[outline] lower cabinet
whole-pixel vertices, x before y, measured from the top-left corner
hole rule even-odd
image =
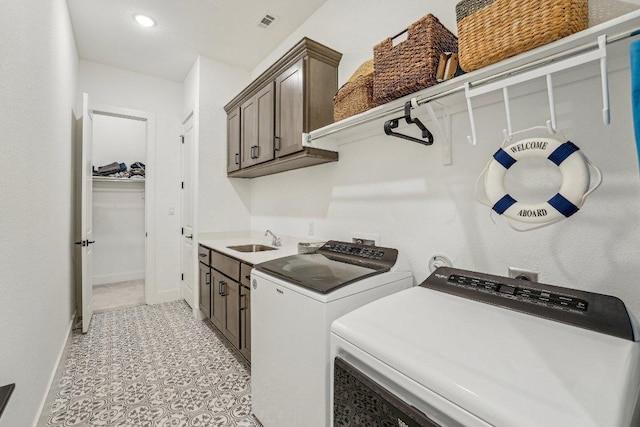
[[[250,315],[250,300],[249,279],[252,266],[211,249],[211,267],[200,262],[200,309],[210,320],[213,325],[222,332],[232,345],[236,347],[245,358],[250,362],[251,358],[250,344],[251,340],[250,330],[251,326]]]
[[[240,290],[240,329],[243,333],[241,335],[240,350],[244,357],[249,361],[251,360],[251,295],[250,288],[241,285]]]
[[[240,285],[233,280],[214,270],[212,274],[213,280],[213,289],[211,295],[211,304],[212,308],[211,315],[211,321],[225,336],[236,348],[240,349]]]
[[[200,309],[206,317],[210,317],[211,315],[211,267],[201,262],[199,264],[200,275],[199,273],[199,305]]]

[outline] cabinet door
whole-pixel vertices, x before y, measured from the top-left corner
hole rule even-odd
[[[209,266],[199,263],[199,305],[200,309],[208,319],[211,317],[210,306],[211,308],[211,270]]]
[[[240,285],[236,282],[226,278],[224,278],[223,290],[225,309],[225,326],[223,330],[223,333],[236,348],[240,348]]]
[[[223,293],[223,289],[225,281],[230,281],[220,273],[212,269],[211,272],[211,313],[210,318],[212,322],[218,329],[222,331],[224,330],[225,316],[225,303]]]
[[[274,159],[274,83],[269,83],[254,96],[241,105],[241,131],[242,159],[241,163],[243,168]]]
[[[241,335],[240,350],[242,355],[250,362],[251,360],[251,293],[249,287],[241,286],[240,295],[241,300],[240,301],[241,305],[240,309],[241,313]]]
[[[274,83],[271,82],[256,94],[257,116],[257,135],[258,133],[257,147],[254,151],[255,159],[256,163],[260,163],[274,159],[274,94]]]
[[[227,172],[232,172],[240,169],[240,108],[237,108],[229,113],[227,119]]]
[[[255,148],[258,143],[257,120],[258,115],[257,111],[258,107],[255,96],[254,96],[243,103],[240,107],[240,121],[241,160],[241,167],[244,168],[256,164],[255,154],[254,156]]]
[[[302,150],[302,144],[303,122],[304,118],[303,111],[304,92],[303,82],[304,60],[302,59],[286,70],[277,77],[275,81],[276,88],[275,141],[276,156],[280,157],[297,152]]]

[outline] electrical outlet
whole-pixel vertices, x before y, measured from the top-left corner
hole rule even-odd
[[[351,232],[350,234],[352,243],[360,244],[365,245],[371,245],[375,246],[380,245],[380,235],[375,234],[371,234]]]
[[[438,254],[432,256],[429,261],[429,269],[432,274],[437,268],[442,267],[452,267],[453,265],[450,259],[447,257],[443,255]]]
[[[360,245],[375,246],[375,240],[364,239],[356,238],[352,238],[352,243],[354,243]]]
[[[519,279],[526,280],[534,282],[538,282],[538,277],[539,273],[535,271],[529,270],[513,267],[509,267],[508,270],[509,277]]]
[[[309,236],[313,236],[314,234],[314,222],[312,221],[311,220],[308,224],[308,234]]]

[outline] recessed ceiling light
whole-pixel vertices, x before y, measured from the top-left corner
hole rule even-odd
[[[148,16],[141,14],[136,14],[134,15],[133,16],[134,20],[140,25],[147,28],[152,27],[156,25],[156,21],[152,18]]]

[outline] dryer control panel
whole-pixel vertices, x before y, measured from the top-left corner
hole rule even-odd
[[[633,341],[640,341],[633,326],[635,321],[629,313],[621,300],[613,296],[606,295],[539,283],[447,267],[440,267],[433,272],[420,286],[432,289],[484,303],[532,315]]]
[[[527,281],[519,280],[524,283],[520,286],[516,286],[491,280],[485,280],[475,277],[456,274],[452,274],[448,279],[448,283],[454,285],[461,286],[483,292],[492,293],[501,297],[513,299],[544,306],[576,311],[581,312],[587,311],[589,303],[585,300],[572,296],[538,289],[532,286],[526,286]]]

